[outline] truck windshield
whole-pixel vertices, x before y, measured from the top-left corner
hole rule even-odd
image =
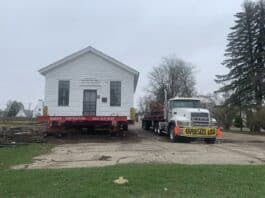
[[[175,100],[171,101],[171,108],[200,108],[200,101],[198,100]]]

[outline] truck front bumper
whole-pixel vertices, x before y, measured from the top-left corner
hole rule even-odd
[[[187,137],[202,138],[208,138],[221,137],[222,133],[220,128],[212,127],[188,127],[184,128],[177,128],[179,129],[174,131],[178,131],[178,135],[177,133],[176,135]]]

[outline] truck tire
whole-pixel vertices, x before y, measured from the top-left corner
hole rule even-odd
[[[172,126],[170,126],[169,131],[169,137],[171,142],[173,143],[177,141],[177,136],[175,134],[174,127]]]
[[[158,126],[157,133],[160,137],[162,134],[161,130]]]
[[[204,140],[206,144],[214,144],[216,140],[216,138],[205,138]]]
[[[159,126],[155,126],[157,127],[154,127],[154,134],[157,135],[161,136],[162,135],[161,128],[160,130]]]
[[[145,130],[149,130],[150,129],[150,125],[148,121],[144,121],[142,124],[142,128]]]
[[[159,128],[155,127],[153,129],[154,134],[157,135],[158,131],[158,129]]]
[[[143,130],[145,126],[144,127],[145,123],[146,122],[142,121],[142,126],[141,124],[142,128]]]

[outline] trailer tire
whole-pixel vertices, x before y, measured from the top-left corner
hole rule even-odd
[[[216,138],[205,138],[204,140],[206,144],[215,144]]]
[[[123,124],[123,128],[122,126],[123,130],[124,131],[128,131],[128,124]]]

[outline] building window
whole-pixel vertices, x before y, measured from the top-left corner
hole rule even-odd
[[[110,106],[121,106],[121,81],[111,81],[110,84]]]
[[[58,105],[61,106],[68,106],[69,104],[69,95],[70,81],[62,80],[59,81],[58,98]]]

